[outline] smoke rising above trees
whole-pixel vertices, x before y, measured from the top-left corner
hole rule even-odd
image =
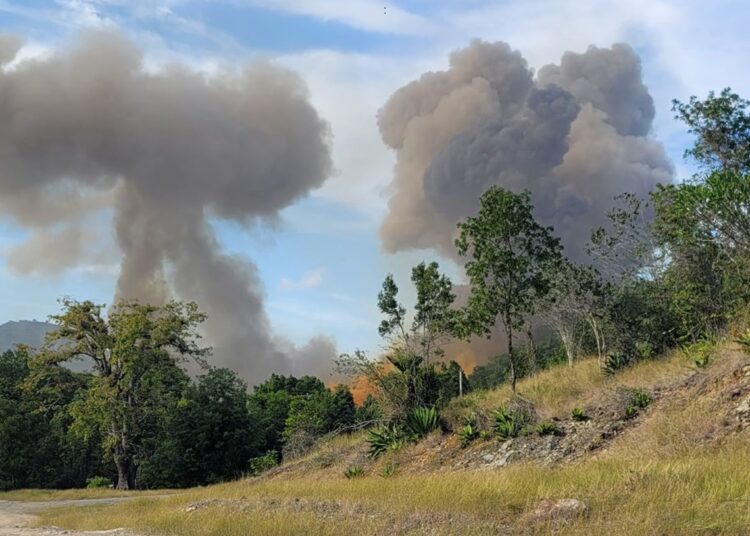
[[[214,217],[248,225],[276,220],[280,211],[322,184],[331,171],[328,127],[311,105],[303,82],[293,73],[260,61],[241,70],[208,77],[183,65],[171,65],[157,71],[144,69],[142,54],[135,45],[116,32],[86,33],[70,48],[43,59],[13,62],[22,43],[14,37],[0,37],[0,116],[4,125],[0,135],[0,209],[31,231],[31,242],[18,246],[19,260],[11,265],[15,271],[52,273],[74,265],[98,244],[88,239],[83,217],[107,207],[114,211],[114,236],[122,255],[116,298],[136,299],[159,305],[173,295],[196,301],[209,314],[206,330],[220,365],[230,366],[252,381],[277,370],[294,370],[293,350],[282,352],[274,341],[263,306],[261,284],[253,263],[226,255],[221,249],[208,220]],[[314,340],[312,348],[299,350],[302,354],[329,346]],[[45,243],[68,254],[50,256]]]
[[[673,169],[660,143],[648,138],[654,116],[654,104],[642,80],[640,60],[631,47],[620,43],[608,48],[591,47],[584,53],[565,52],[559,65],[543,66],[535,76],[520,53],[503,42],[491,43],[475,40],[468,47],[451,53],[449,70],[424,73],[420,78],[395,91],[377,116],[383,141],[396,151],[397,159],[388,210],[380,231],[383,247],[390,252],[417,248],[435,248],[455,258],[453,244],[458,220],[477,211],[481,194],[494,184],[516,191],[527,189],[532,193],[537,216],[546,225],[552,225],[561,237],[569,255],[579,256],[592,228],[599,226],[615,195],[625,191],[644,196],[656,183],[671,182]]]

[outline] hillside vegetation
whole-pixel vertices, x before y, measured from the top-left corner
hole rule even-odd
[[[582,444],[568,456],[551,462],[544,459],[512,459],[506,467],[460,468],[464,464],[524,439],[480,439],[462,450],[454,434],[436,432],[424,440],[374,460],[368,459],[363,434],[340,437],[324,442],[312,454],[282,466],[264,476],[192,490],[165,499],[140,499],[114,506],[47,512],[42,523],[81,529],[107,529],[123,527],[163,534],[187,535],[408,533],[428,534],[547,533],[554,527],[561,534],[746,534],[749,528],[750,452],[747,448],[750,393],[750,357],[730,341],[716,346],[711,364],[705,369],[696,367],[689,355],[676,351],[661,359],[638,364],[608,380],[599,373],[594,360],[582,360],[571,370],[561,365],[518,382],[518,393],[533,404],[543,418],[557,417],[564,426],[574,406],[593,414],[596,407],[611,407],[611,397],[622,389],[637,388],[652,394],[653,402],[636,416],[626,419],[615,411],[573,425],[592,428],[592,421],[624,424],[595,448]],[[488,410],[508,401],[511,396],[506,386],[455,401],[448,413]],[[543,499],[578,499],[587,509],[573,516],[549,517],[535,511]],[[362,467],[363,475],[347,479],[345,471],[356,464]]]

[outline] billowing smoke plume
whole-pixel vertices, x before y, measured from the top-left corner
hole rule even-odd
[[[601,225],[615,195],[626,191],[643,195],[658,182],[670,181],[673,169],[660,144],[648,138],[654,115],[653,101],[642,81],[639,58],[629,46],[619,44],[607,49],[591,47],[583,54],[565,52],[559,65],[549,65],[540,69],[536,78],[521,55],[506,44],[474,41],[466,48],[452,53],[448,71],[427,73],[394,93],[377,117],[383,140],[398,153],[388,213],[381,228],[381,238],[386,251],[434,247],[451,256],[456,256],[453,244],[457,221],[476,212],[480,195],[492,184],[515,190],[530,189],[538,218],[554,227],[572,257],[579,256],[592,228]]]
[[[230,366],[254,382],[273,371],[295,371],[306,368],[295,362],[294,354],[320,362],[320,353],[333,354],[330,342],[315,340],[306,348],[282,350],[273,340],[263,306],[261,287],[255,267],[247,260],[232,258],[221,251],[207,219],[213,217],[248,224],[276,219],[279,211],[322,184],[331,169],[327,127],[309,103],[305,87],[295,74],[261,62],[238,72],[208,77],[177,64],[158,71],[145,70],[139,50],[118,34],[107,33],[87,34],[73,49],[44,59],[11,64],[22,43],[12,38],[0,37],[0,171],[0,209],[33,231],[29,243],[17,246],[11,266],[19,271],[48,273],[76,264],[92,244],[82,216],[107,207],[115,210],[114,235],[123,257],[117,287],[117,297],[160,303],[172,296],[196,301],[210,315],[206,328],[219,365]]]

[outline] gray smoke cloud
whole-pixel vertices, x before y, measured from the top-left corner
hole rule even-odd
[[[308,371],[300,359],[309,359],[314,367],[336,354],[318,340],[300,349],[275,343],[263,305],[262,285],[252,262],[223,253],[208,221],[213,217],[249,225],[277,220],[279,211],[322,184],[331,171],[328,127],[310,104],[304,83],[293,73],[263,62],[209,77],[181,65],[172,65],[156,71],[144,69],[142,53],[129,41],[115,32],[85,34],[73,47],[45,59],[20,62],[9,67],[22,43],[16,38],[0,37],[0,192],[0,209],[32,231],[30,242],[17,246],[11,266],[19,272],[50,273],[73,265],[91,245],[84,216],[108,207],[114,210],[114,235],[122,257],[116,297],[161,303],[173,296],[196,301],[210,315],[206,327],[208,339],[215,346],[215,364],[232,367],[253,383],[274,371]]]
[[[380,230],[382,244],[388,252],[417,248],[435,248],[455,258],[454,240],[457,221],[476,212],[480,195],[491,185],[500,185],[515,191],[530,189],[537,216],[561,237],[569,255],[579,257],[592,228],[601,225],[615,195],[627,191],[644,196],[656,183],[670,181],[674,170],[660,143],[648,137],[654,116],[654,104],[642,80],[640,60],[631,47],[620,43],[604,49],[592,46],[584,53],[565,52],[559,65],[544,66],[536,77],[520,54],[506,44],[477,41],[451,55],[449,70],[427,73],[396,91],[377,115],[383,141],[396,151],[397,159],[387,213]]]

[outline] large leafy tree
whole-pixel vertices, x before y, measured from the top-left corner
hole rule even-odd
[[[86,301],[63,300],[63,311],[52,318],[58,328],[48,336],[46,347],[37,360],[47,366],[55,366],[68,361],[85,357],[91,359],[95,375],[79,414],[80,418],[96,422],[104,437],[104,446],[115,463],[118,475],[117,489],[135,488],[137,467],[143,455],[144,431],[153,419],[153,410],[164,393],[164,382],[170,379],[169,369],[175,369],[179,362],[191,357],[203,364],[208,351],[197,344],[199,337],[195,330],[205,318],[194,303],[173,303],[160,307],[130,302],[122,302],[114,306],[105,318],[102,306]]]
[[[518,363],[513,346],[514,334],[522,328],[541,297],[548,293],[550,285],[550,268],[560,261],[561,247],[559,240],[552,236],[551,228],[541,226],[534,218],[529,192],[515,193],[494,185],[481,197],[479,213],[458,224],[460,234],[456,242],[459,254],[467,258],[466,271],[471,285],[462,332],[467,335],[475,334],[490,337],[498,320],[502,323],[507,339],[512,388],[515,392]]]
[[[247,469],[247,462],[255,453],[253,440],[257,430],[247,409],[247,391],[245,385],[234,372],[224,368],[210,369],[210,371],[185,387],[181,397],[164,415],[159,427],[161,432],[155,439],[155,449],[141,467],[141,478],[151,486],[166,487],[182,487],[208,484],[239,476]]]
[[[750,101],[743,99],[726,87],[718,96],[712,91],[704,101],[692,96],[687,103],[674,100],[672,109],[676,113],[675,118],[685,123],[688,127],[690,133],[696,135],[696,141],[693,147],[685,151],[686,155],[693,158],[706,169],[713,171],[718,169],[746,174],[750,171],[750,115],[747,111]]]
[[[659,250],[663,251],[668,261],[663,280],[669,290],[673,314],[679,319],[684,337],[699,338],[724,327],[730,314],[749,299],[748,285],[750,276],[750,114],[746,111],[750,103],[727,89],[717,96],[712,91],[704,101],[692,96],[688,103],[674,102],[676,117],[686,123],[696,138],[694,146],[686,151],[686,155],[695,159],[702,170],[689,180],[676,184],[659,186],[652,194],[656,217],[652,229]]]

